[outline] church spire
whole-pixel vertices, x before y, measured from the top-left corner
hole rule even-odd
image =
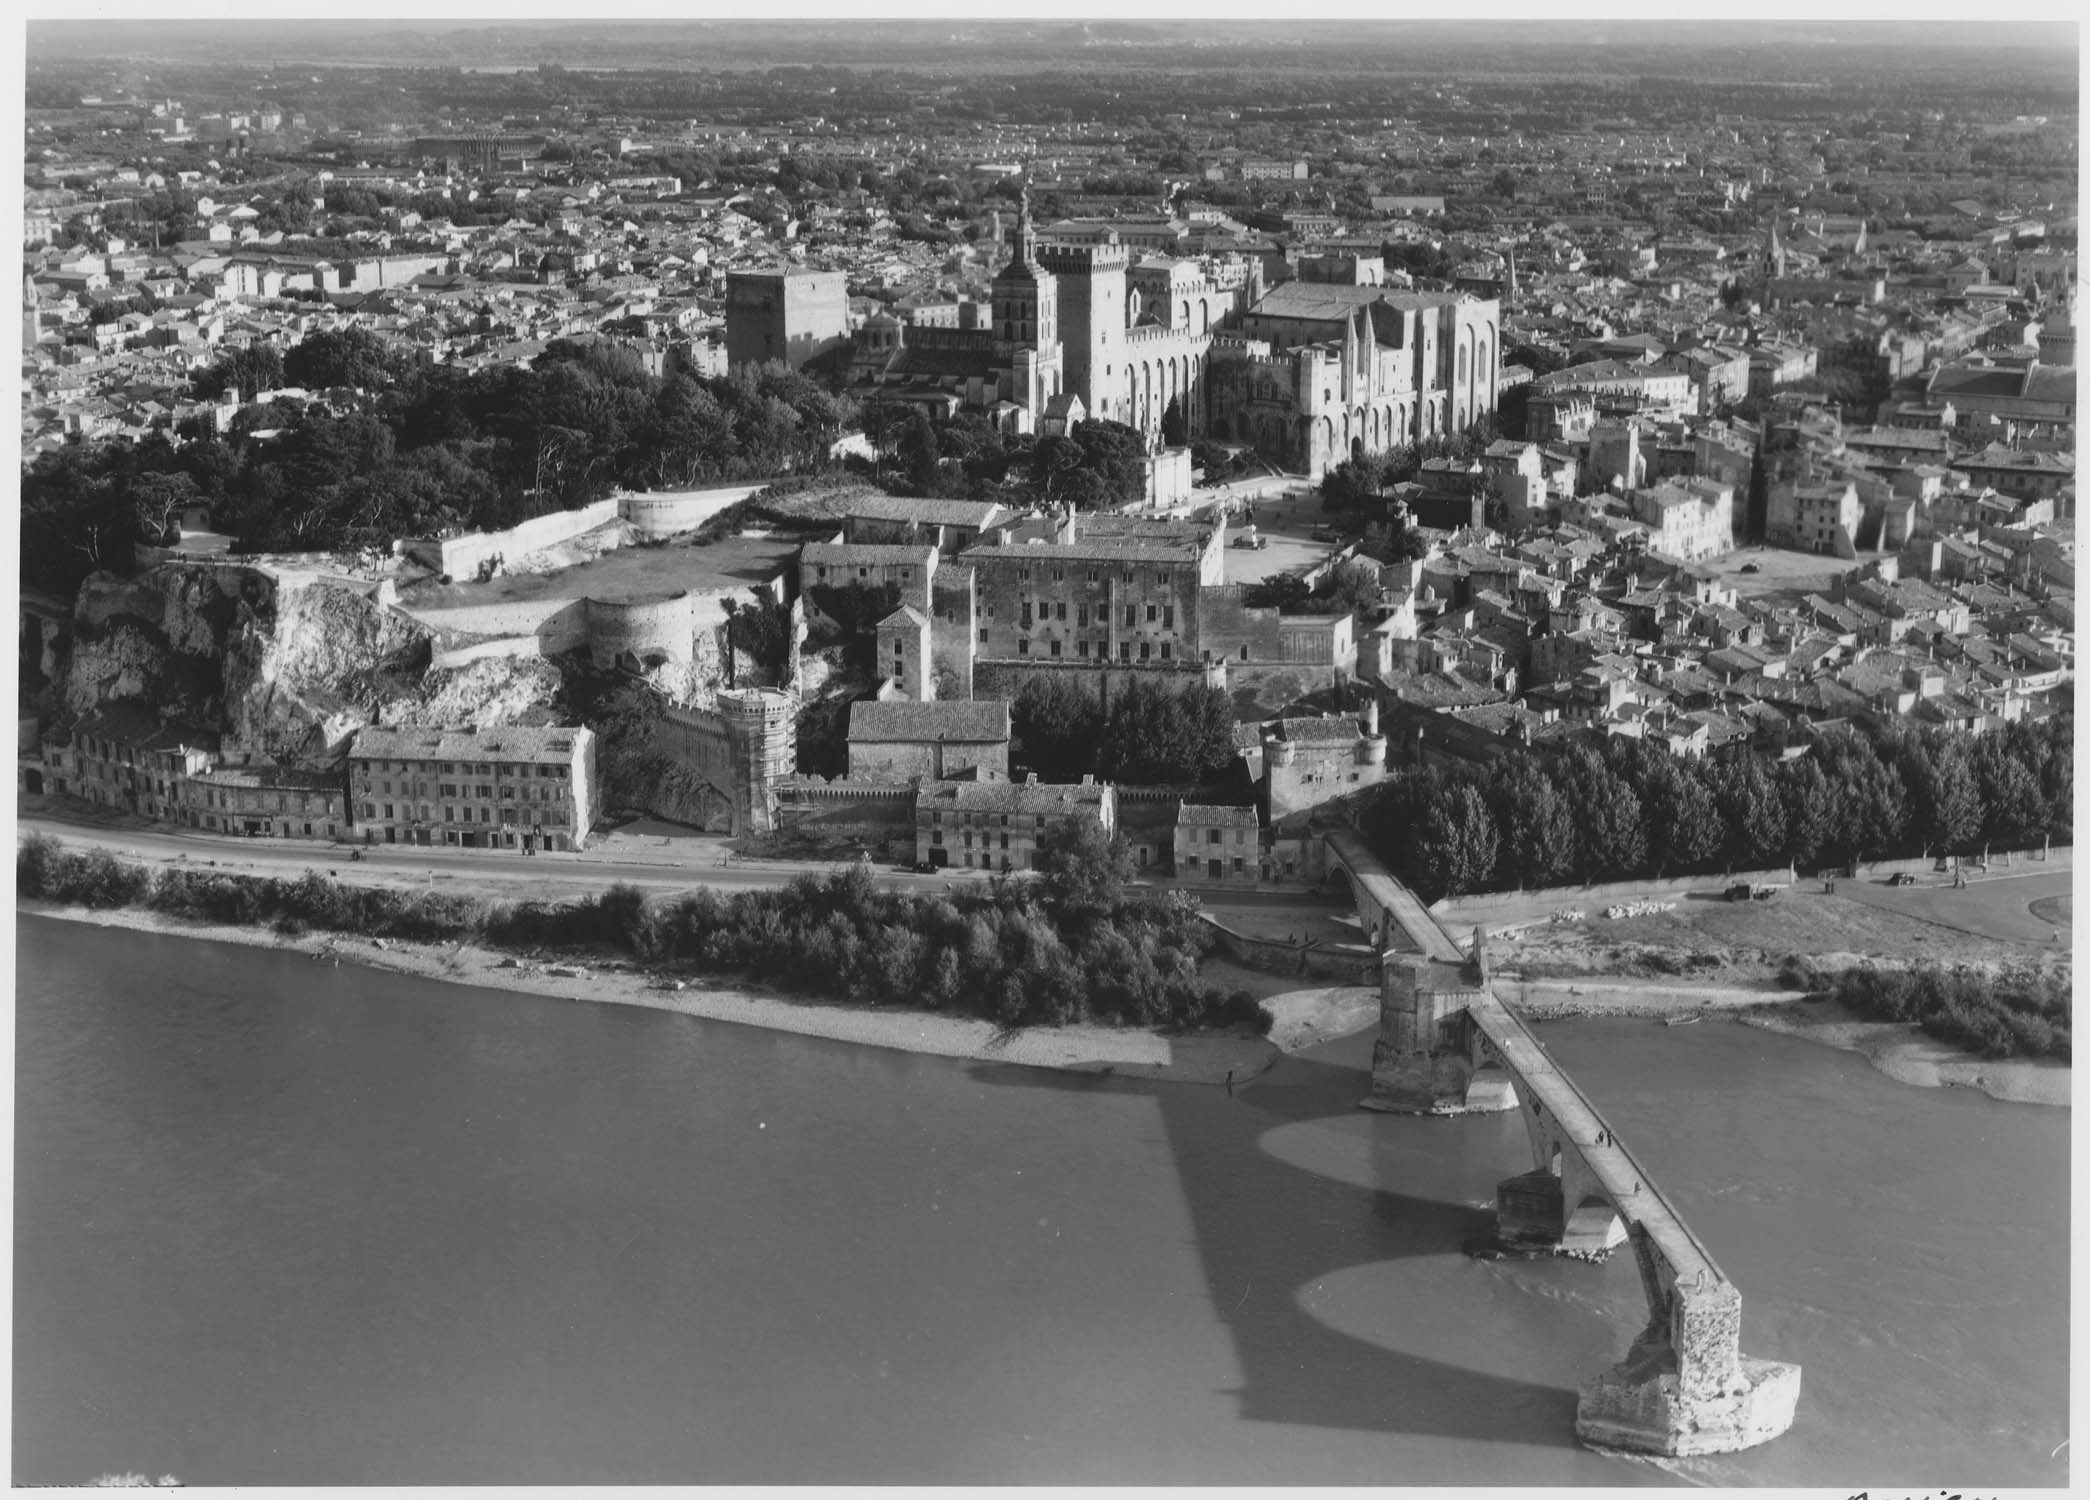
[[[1029,189],[1028,172],[1026,168],[1021,182],[1019,217],[1010,239],[1010,268],[1028,265],[1033,258],[1036,238]]]

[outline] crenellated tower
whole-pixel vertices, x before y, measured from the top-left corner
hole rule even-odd
[[[775,827],[778,783],[796,770],[797,700],[789,693],[760,688],[720,691],[717,702],[728,732],[731,784],[734,792],[733,827],[735,835],[769,832]]]
[[[1035,249],[1039,266],[1059,279],[1064,389],[1079,396],[1091,417],[1127,421],[1129,404],[1124,345],[1126,327],[1128,252],[1112,232],[1100,243],[1048,243]]]

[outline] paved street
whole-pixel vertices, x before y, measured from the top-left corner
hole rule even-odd
[[[232,837],[111,820],[83,821],[37,797],[17,822],[20,833],[45,833],[71,848],[97,848],[159,865],[196,865],[237,873],[292,878],[317,869],[347,883],[396,884],[422,881],[430,891],[482,892],[512,899],[566,899],[592,894],[620,881],[658,892],[699,885],[734,890],[778,885],[830,867],[820,862],[748,859],[732,853],[721,836],[612,832],[589,852],[539,855],[395,846],[364,847],[362,861],[351,860],[348,846]],[[1328,919],[1344,915],[1340,906],[1310,891],[1197,892],[1207,908],[1231,924],[1265,935],[1278,929],[1309,930],[1325,938],[1338,935]],[[880,865],[876,883],[883,889],[928,893],[987,881],[986,872],[944,871],[925,876]]]
[[[158,864],[193,863],[234,872],[293,878],[316,868],[350,883],[391,884],[421,880],[430,891],[481,892],[511,899],[570,899],[622,882],[664,892],[701,885],[730,890],[774,886],[829,867],[819,862],[744,858],[732,852],[721,836],[655,832],[653,823],[612,831],[587,853],[526,856],[509,853],[392,846],[365,847],[363,861],[351,861],[348,846],[249,839],[133,824],[134,819],[82,821],[90,812],[59,807],[52,798],[26,798],[19,831],[45,833],[74,848],[97,848]],[[2046,943],[2070,940],[2070,931],[2031,912],[2032,903],[2072,892],[2072,850],[2062,849],[2047,863],[2026,860],[1973,878],[1965,890],[1954,890],[1946,878],[1926,874],[1918,887],[1889,887],[1881,875],[1837,882],[1837,895],[1992,939]],[[1210,891],[1188,886],[1214,915],[1243,931],[1279,938],[1295,931],[1325,941],[1355,940],[1355,911],[1317,892],[1301,890]],[[1464,931],[1478,921],[1497,927],[1537,920],[1565,906],[1587,905],[1587,894],[1565,888],[1529,894],[1510,905],[1472,913],[1455,903],[1440,915],[1448,930]],[[985,873],[946,870],[928,876],[879,865],[876,883],[883,889],[928,893],[986,881]],[[1803,881],[1794,897],[1819,889],[1819,882]]]
[[[2070,944],[2072,932],[2032,913],[2031,903],[2049,897],[2070,895],[2073,886],[2072,863],[2062,864],[2060,858],[2071,851],[2055,851],[2055,863],[2022,862],[2012,867],[1992,866],[1987,874],[1972,876],[1966,889],[1953,889],[1948,875],[1922,875],[1922,884],[1912,887],[1889,887],[1882,876],[1837,881],[1836,894],[1983,937],[2052,944],[2058,932],[2063,944]]]

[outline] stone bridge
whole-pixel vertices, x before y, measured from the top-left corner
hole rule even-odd
[[[1650,1314],[1623,1360],[1581,1388],[1578,1401],[1577,1436],[1594,1445],[1677,1456],[1730,1451],[1766,1441],[1791,1426],[1801,1385],[1799,1366],[1743,1357],[1740,1351],[1741,1295],[1648,1173],[1575,1082],[1554,1063],[1523,1021],[1493,995],[1488,983],[1483,933],[1476,932],[1471,955],[1460,948],[1351,830],[1327,835],[1329,861],[1347,871],[1367,934],[1382,950],[1381,1015],[1368,1108],[1411,1113],[1521,1112],[1534,1166],[1497,1186],[1497,1240],[1503,1250],[1597,1258],[1629,1242]]]

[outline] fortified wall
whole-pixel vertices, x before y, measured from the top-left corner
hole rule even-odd
[[[395,550],[439,574],[454,577],[472,577],[492,558],[517,559],[561,544],[619,519],[629,524],[637,541],[655,540],[689,531],[768,485],[768,480],[698,489],[621,494],[579,508],[536,516],[501,531],[472,532],[448,538],[419,538],[401,542]]]
[[[745,589],[734,587],[616,600],[550,595],[537,598],[462,605],[401,605],[401,611],[429,629],[451,637],[453,644],[437,657],[441,666],[492,655],[550,657],[583,650],[596,668],[642,670],[671,662],[703,668],[718,668],[723,658],[728,600],[739,600]]]
[[[521,557],[561,544],[616,519],[619,502],[612,497],[574,510],[554,512],[530,518],[502,531],[469,533],[449,538],[410,539],[397,545],[405,556],[439,574],[451,577],[470,577],[494,558]]]
[[[777,826],[778,788],[794,773],[796,702],[788,693],[765,689],[720,691],[717,709],[668,708],[664,712],[654,742],[716,795],[718,814],[706,822],[736,837],[770,832]]]

